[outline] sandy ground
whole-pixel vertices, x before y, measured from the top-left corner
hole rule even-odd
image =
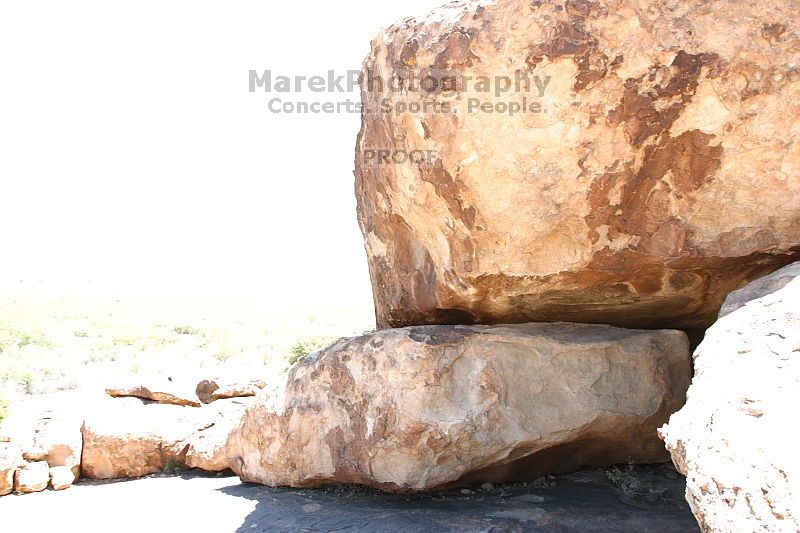
[[[177,477],[156,476],[130,481],[108,482],[82,482],[63,492],[47,491],[38,494],[0,497],[0,520],[2,531],[135,533],[150,532],[334,532],[574,532],[695,532],[697,527],[681,495],[683,480],[662,479],[657,466],[636,475],[662,495],[656,502],[631,500],[618,492],[598,471],[587,471],[559,478],[554,486],[501,485],[487,491],[475,486],[469,491],[454,490],[423,495],[392,495],[355,487],[339,487],[313,490],[275,489],[253,484],[241,484],[237,477],[199,475],[190,473]]]

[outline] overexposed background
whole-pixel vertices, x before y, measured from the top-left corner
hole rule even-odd
[[[394,2],[342,1],[278,2],[138,1],[29,1],[0,3],[0,346],[0,395],[77,388],[84,381],[101,383],[113,374],[199,370],[205,365],[284,365],[339,336],[352,335],[374,326],[370,286],[362,238],[357,224],[353,182],[354,147],[360,118],[357,114],[272,114],[267,110],[268,94],[248,91],[249,70],[271,69],[275,75],[320,75],[358,70],[380,28],[405,17],[428,13],[440,0]],[[337,101],[360,98],[355,93],[305,93],[280,95],[291,100]]]
[[[139,290],[257,294],[272,301],[308,304],[346,299],[371,305],[364,249],[356,221],[352,171],[358,115],[279,115],[268,113],[265,93],[248,93],[248,70],[271,69],[275,74],[324,75],[327,70],[359,69],[372,38],[385,26],[409,15],[423,15],[441,2],[434,0],[394,2],[343,1],[275,2],[142,1],[133,3],[99,1],[2,2],[0,20],[0,280],[79,282],[89,280]],[[290,97],[337,101],[353,95],[304,92]]]

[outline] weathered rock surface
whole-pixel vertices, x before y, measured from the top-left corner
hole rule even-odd
[[[216,400],[223,399],[247,397],[254,396],[267,385],[265,382],[260,380],[255,380],[243,382],[233,382],[222,379],[201,380],[196,387],[196,394],[202,403],[208,404]]]
[[[800,266],[797,262],[783,268],[771,274],[752,282],[744,287],[729,294],[720,310],[719,318],[722,318],[743,307],[752,301],[776,292],[782,289],[800,275]]]
[[[50,486],[55,490],[64,490],[70,487],[77,479],[72,470],[65,466],[56,466],[54,467],[50,467],[49,471],[50,479]]]
[[[33,461],[35,462],[22,463],[16,471],[14,475],[14,491],[18,493],[25,493],[40,492],[46,489],[49,483],[50,479],[49,467],[45,461]]]
[[[20,474],[22,489],[18,492],[38,492],[40,483],[44,482],[45,488],[51,477],[50,469],[58,468],[56,480],[60,488],[66,488],[79,478],[82,447],[82,439],[81,430],[83,406],[80,400],[65,404],[58,403],[64,398],[57,397],[45,399],[37,398],[17,405],[12,416],[4,421],[0,436],[0,495],[9,493],[9,482],[18,468],[28,469]],[[45,463],[49,472],[44,472],[38,463]]]
[[[379,327],[429,323],[497,323],[543,321],[599,322],[630,327],[690,327],[711,325],[726,293],[794,260],[800,238],[800,2],[793,0],[773,3],[691,0],[500,0],[496,2],[453,2],[422,19],[408,18],[378,35],[364,64],[362,127],[356,147],[356,185],[360,225],[365,236]],[[469,110],[474,98],[479,104],[526,103],[528,112]],[[428,106],[417,112],[399,112],[398,104]],[[393,91],[389,82],[403,76],[406,90]],[[381,157],[380,150],[399,150],[399,156]],[[509,76],[511,89],[494,77]],[[437,83],[419,82],[428,74]],[[442,112],[442,104],[459,112]]]
[[[154,383],[127,385],[107,388],[106,393],[113,397],[133,397],[147,400],[151,400],[159,403],[186,406],[199,407],[201,404],[196,394],[191,388],[184,384],[176,383],[170,380],[164,379]]]
[[[224,447],[231,427],[237,425],[245,406],[241,400],[222,400],[201,408],[161,404],[146,404],[135,398],[120,398],[108,402],[86,417],[83,428],[83,449],[82,472],[84,477],[101,479],[138,477],[164,470],[169,462],[190,467],[196,467],[211,471],[220,471],[228,468]]]
[[[79,478],[82,449],[82,437],[81,430],[82,418],[80,413],[69,413],[48,411],[41,414],[35,425],[33,437],[29,444],[23,451],[23,458],[29,461],[45,461],[50,468],[57,467],[64,467],[71,473],[72,477],[70,484]],[[67,476],[62,473],[57,480],[65,488]]]
[[[14,481],[14,474],[18,466],[23,462],[19,448],[9,440],[5,442],[0,442],[0,496],[8,494],[13,491]]]
[[[205,409],[215,409],[217,414],[212,425],[195,433],[186,441],[185,456],[185,463],[187,467],[214,472],[224,471],[230,469],[227,446],[228,437],[234,429],[238,427],[247,407],[253,403],[254,398],[245,397],[228,399],[221,398]]]
[[[102,479],[124,477],[138,477],[163,470],[168,458],[174,457],[180,452],[171,445],[188,437],[206,422],[198,419],[202,411],[187,407],[157,404],[145,405],[140,399],[117,399],[104,405],[95,412],[88,414],[82,429],[84,446],[83,451],[82,470],[85,477]]]
[[[526,324],[513,326],[425,326],[382,331],[339,342],[297,364],[290,372],[282,396],[259,398],[246,413],[239,428],[232,433],[228,446],[232,469],[244,479],[270,485],[311,486],[327,483],[359,483],[387,490],[422,490],[463,482],[533,478],[544,473],[569,471],[587,464],[663,461],[668,456],[655,431],[682,403],[691,376],[687,337],[680,331],[636,331],[580,324]]]
[[[687,477],[686,497],[702,529],[709,532],[747,531],[800,532],[800,464],[796,443],[797,407],[800,401],[800,264],[795,263],[730,295],[723,309],[729,312],[709,329],[704,340],[695,353],[695,371],[686,406],[673,416],[661,431],[675,464]]]
[[[7,465],[0,465],[0,496],[10,494],[13,490],[13,482],[15,467],[11,467]]]

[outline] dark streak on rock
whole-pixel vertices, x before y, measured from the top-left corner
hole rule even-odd
[[[396,306],[386,309],[376,308],[378,323],[390,322],[396,319],[396,310],[418,305],[431,309],[436,307],[435,295],[436,277],[432,259],[428,251],[421,245],[411,229],[402,217],[392,214],[373,226],[377,237],[387,245],[387,258],[374,258],[371,267],[371,274],[373,281],[373,290],[381,301],[394,302]],[[402,273],[403,281],[400,285],[395,283],[397,273]]]
[[[419,43],[417,39],[412,39],[406,42],[402,48],[400,56],[400,60],[404,66],[411,67],[416,66],[417,62],[416,57],[419,47]]]
[[[778,22],[769,24],[765,24],[762,26],[761,33],[762,37],[771,44],[774,45],[781,41],[788,28],[787,28],[785,24]]]
[[[598,3],[587,0],[568,0],[564,5],[568,20],[558,22],[547,41],[531,46],[525,61],[531,71],[546,57],[551,61],[559,58],[571,56],[579,69],[573,89],[577,92],[584,90],[605,77],[612,68],[616,69],[621,63],[622,59],[620,55],[610,64],[608,56],[599,50],[599,41],[586,30],[584,24],[586,19],[590,17],[598,18],[607,16],[607,9]]]
[[[462,70],[469,67],[480,60],[471,50],[472,39],[477,35],[477,30],[473,28],[466,29],[462,27],[458,27],[444,37],[444,50],[438,54],[433,64],[434,68],[440,70]]]
[[[723,149],[720,145],[712,145],[713,136],[697,130],[690,130],[674,138],[664,135],[659,144],[646,147],[641,168],[634,170],[631,163],[627,163],[620,170],[617,163],[592,183],[586,198],[592,210],[586,218],[593,243],[599,239],[598,227],[608,225],[608,237],[612,240],[621,236],[639,236],[639,243],[632,249],[638,253],[652,255],[661,259],[685,256],[692,252],[686,249],[687,234],[685,224],[671,214],[670,197],[692,193],[711,181],[721,164]],[[624,251],[620,253],[597,254],[592,268],[602,269],[617,268],[629,259]],[[613,205],[609,198],[610,193],[617,185],[621,186],[621,199]],[[668,183],[663,179],[670,176],[676,190],[671,190]]]
[[[676,138],[664,137],[658,146],[649,146],[645,151],[645,159],[640,173],[648,179],[660,179],[671,171],[672,179],[679,191],[686,193],[693,192],[712,180],[714,175],[721,165],[721,159],[724,150],[721,145],[713,145],[709,144],[715,136],[696,130],[691,130],[683,133]]]
[[[636,147],[640,147],[650,138],[668,130],[680,115],[695,93],[704,66],[709,66],[709,76],[717,75],[720,59],[716,54],[689,54],[681,50],[676,56],[670,66],[654,65],[649,72],[640,77],[626,80],[622,98],[617,107],[608,114],[607,123],[613,127],[624,123],[629,142]]]
[[[463,192],[460,182],[453,178],[451,174],[444,168],[441,159],[437,158],[432,165],[421,167],[420,175],[423,180],[433,185],[437,195],[445,202],[451,215],[457,220],[460,221],[470,230],[474,229],[477,216],[477,211],[474,206],[467,205],[462,196]]]

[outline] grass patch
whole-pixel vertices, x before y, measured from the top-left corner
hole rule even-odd
[[[46,336],[37,330],[26,327],[21,327],[2,322],[0,325],[0,354],[13,350],[23,349],[28,346],[37,346],[47,348],[52,348],[53,344]]]
[[[246,369],[247,374],[260,374],[262,378],[277,379],[292,364],[341,337],[357,335],[374,327],[372,306],[316,308],[313,313],[301,308],[266,308],[262,302],[250,300],[246,297],[190,300],[174,296],[157,297],[103,292],[90,287],[64,295],[56,288],[22,284],[12,287],[0,286],[0,395],[13,403],[22,395],[96,386],[137,374],[142,377],[188,369],[213,376],[221,367]]]
[[[294,365],[311,353],[312,353],[328,346],[333,343],[336,339],[331,337],[323,336],[312,336],[296,341],[290,349],[290,353],[287,359],[290,365]]]
[[[185,325],[174,326],[172,330],[175,333],[181,335],[196,335],[200,333],[200,330],[191,326]]]

